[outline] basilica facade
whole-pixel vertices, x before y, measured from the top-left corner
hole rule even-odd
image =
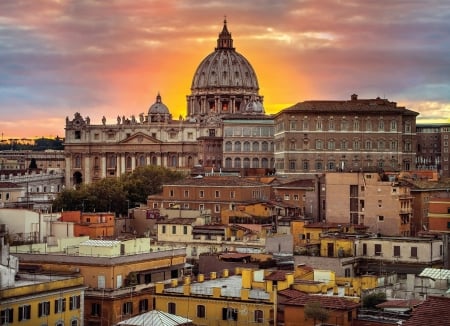
[[[185,118],[173,119],[169,109],[163,102],[160,93],[148,110],[148,114],[128,117],[118,114],[116,123],[110,124],[104,116],[100,123],[92,123],[89,117],[76,112],[72,119],[66,118],[65,139],[66,186],[73,187],[83,183],[90,183],[106,177],[117,177],[124,173],[133,171],[137,166],[154,165],[188,171],[195,166],[201,166],[208,171],[227,169],[231,171],[239,171],[243,168],[270,168],[273,164],[273,118],[264,112],[263,97],[259,93],[259,85],[255,71],[247,59],[235,50],[232,37],[225,20],[214,51],[205,57],[199,65],[194,75],[191,87],[191,94],[187,96],[187,114]]]
[[[339,171],[390,171],[413,170],[418,167],[416,152],[418,147],[416,133],[416,118],[418,113],[399,106],[394,102],[379,98],[361,99],[354,93],[349,100],[300,102],[273,115],[265,114],[263,95],[259,95],[259,83],[255,72],[249,61],[234,48],[233,41],[225,20],[214,50],[201,61],[192,79],[191,94],[187,96],[187,112],[185,118],[174,119],[159,93],[146,114],[128,117],[119,114],[115,123],[106,123],[105,116],[100,123],[91,123],[89,117],[76,113],[72,119],[66,118],[65,148],[66,186],[73,187],[82,183],[90,183],[106,177],[117,177],[140,166],[156,165],[188,172],[195,166],[211,172],[230,172],[243,175],[250,169],[262,169],[262,173],[298,174],[334,172]]]

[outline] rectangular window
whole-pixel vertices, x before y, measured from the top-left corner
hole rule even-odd
[[[81,309],[80,308],[80,297],[79,295],[77,296],[71,296],[70,299],[69,306],[69,310]],[[103,282],[103,289],[104,287],[104,281]],[[104,280],[104,276],[103,275],[103,280]],[[100,281],[100,277],[99,275],[99,279]]]
[[[220,205],[218,204],[216,204],[214,208],[215,209],[215,213],[220,213]]]
[[[166,232],[166,225],[162,225],[162,231],[161,231],[164,235]]]
[[[19,312],[18,319],[19,321],[26,320],[30,320],[31,318],[31,305],[24,305],[19,307]]]
[[[400,246],[394,246],[394,257],[400,257]]]
[[[381,256],[382,254],[382,245],[380,244],[375,244],[374,249],[374,255],[377,256]]]
[[[144,312],[148,311],[148,299],[143,299],[139,301],[139,312]]]
[[[205,318],[206,316],[206,310],[204,305],[197,305],[197,317],[200,318]]]
[[[232,320],[237,321],[238,317],[238,311],[239,310],[227,307],[222,309],[222,320]]]
[[[204,198],[204,191],[202,190],[199,191],[199,196],[200,198]]]
[[[309,170],[309,161],[304,160],[302,163],[303,170]]]
[[[254,313],[254,319],[255,323],[263,323],[264,321],[264,315],[262,310],[255,310]]]
[[[411,247],[411,257],[416,258],[418,257],[417,247]]]
[[[188,139],[192,140],[193,138],[193,133],[192,132],[188,132],[187,137]]]
[[[172,314],[176,314],[176,304],[173,302],[169,302],[168,305],[168,313]]]
[[[13,323],[13,312],[14,312],[12,308],[8,308],[6,309],[2,309],[0,312],[0,324],[2,325],[6,325],[9,323]]]
[[[176,234],[176,227],[174,224],[172,227],[172,234]]]
[[[216,189],[215,194],[215,198],[219,198],[220,196],[220,191],[217,191]]]
[[[289,169],[291,170],[295,170],[296,168],[296,161],[294,160],[290,160],[289,163]]]
[[[365,256],[367,255],[367,245],[365,242],[363,245],[363,250],[362,255]]]
[[[54,308],[55,313],[61,313],[65,311],[66,309],[66,299],[64,298],[59,298],[54,301]]]
[[[187,226],[183,226],[183,234],[186,235],[188,234],[188,230]]]
[[[92,303],[91,306],[91,316],[100,316],[101,314],[101,304],[99,303]]]
[[[133,313],[133,309],[132,302],[125,302],[124,304],[123,302],[122,310],[122,314],[125,315],[129,315]]]
[[[235,198],[235,193],[236,192],[232,191],[230,193],[230,198],[233,199]]]
[[[169,197],[174,197],[174,190],[169,190]]]
[[[185,198],[189,198],[189,191],[187,190],[184,191],[184,196]]]
[[[383,222],[384,220],[384,216],[378,216],[377,219],[378,217],[378,222]]]

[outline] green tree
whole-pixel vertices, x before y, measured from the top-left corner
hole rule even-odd
[[[308,318],[312,318],[314,321],[314,325],[316,324],[316,320],[320,321],[321,322],[325,322],[327,321],[329,317],[329,313],[326,309],[321,306],[320,302],[315,301],[311,301],[307,303],[306,303],[304,307],[304,312],[306,317]]]
[[[369,309],[376,309],[376,305],[377,305],[386,301],[386,293],[382,292],[377,292],[369,294],[363,297],[363,307]]]
[[[105,178],[91,184],[85,185],[81,185],[79,189],[62,191],[57,197],[53,203],[53,207],[54,211],[69,210],[77,210],[89,212],[97,211],[98,212],[114,212],[118,215],[126,215],[129,208],[134,207],[136,203],[146,203],[148,196],[162,191],[162,184],[184,178],[184,174],[161,167],[153,166],[147,166],[145,167],[140,167],[131,173],[123,175],[121,178]]]
[[[121,179],[123,183],[124,188],[127,193],[130,203],[146,203],[148,196],[162,192],[162,184],[182,179],[186,176],[183,173],[158,166],[150,166],[137,167],[132,173],[124,174]]]

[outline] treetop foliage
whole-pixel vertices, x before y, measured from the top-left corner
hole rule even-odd
[[[127,214],[128,208],[133,208],[142,203],[146,203],[148,196],[162,192],[162,184],[169,182],[179,180],[185,177],[184,173],[157,166],[137,167],[133,172],[124,174],[119,178],[105,178],[91,184],[83,185],[77,189],[64,189],[58,196],[53,203],[53,211],[70,210],[80,210],[86,212],[115,212],[117,216]]]

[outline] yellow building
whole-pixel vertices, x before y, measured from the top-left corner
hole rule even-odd
[[[186,258],[185,248],[177,248],[151,245],[149,238],[137,238],[130,240],[87,240],[71,247],[66,247],[63,252],[53,252],[45,254],[32,252],[20,252],[16,253],[20,260],[20,267],[30,269],[35,268],[51,272],[67,272],[78,273],[84,277],[84,284],[87,288],[85,294],[83,317],[86,325],[113,325],[123,320],[153,309],[151,297],[154,282],[181,277],[184,272]],[[65,322],[64,326],[71,325]]]
[[[66,326],[78,326],[83,325],[82,319],[84,303],[84,292],[83,277],[74,277],[49,275],[27,274],[18,274],[18,280],[14,282],[13,286],[7,287],[0,289],[0,324],[12,326],[16,325],[25,326],[47,325]]]
[[[278,273],[264,270],[237,269],[235,275],[230,276],[228,270],[223,271],[221,277],[217,277],[217,273],[212,272],[206,281],[203,274],[199,274],[195,283],[191,283],[191,278],[185,277],[182,285],[178,285],[174,280],[169,288],[165,288],[163,283],[157,283],[155,297],[156,309],[191,319],[195,325],[230,325],[230,321],[234,325],[271,325],[274,321],[274,307],[276,307],[276,296],[277,290],[286,289],[294,282],[293,274],[283,273],[282,278],[278,277]]]

